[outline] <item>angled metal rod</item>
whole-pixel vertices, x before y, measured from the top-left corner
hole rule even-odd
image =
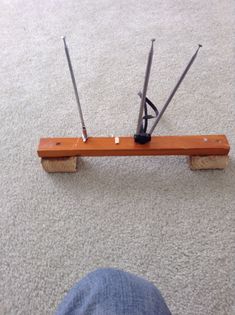
[[[197,55],[199,50],[199,49],[203,46],[199,44],[197,49],[195,53],[190,60],[187,66],[181,76],[176,85],[172,91],[165,104],[164,105],[152,127],[150,130],[150,134],[152,134],[155,128],[159,122],[164,113],[168,106],[175,94],[183,80],[189,70],[195,59]]]
[[[152,63],[153,55],[153,44],[155,40],[156,39],[151,39],[152,42],[148,57],[148,60],[146,68],[144,84],[143,89],[142,98],[141,98],[139,114],[137,127],[136,132],[136,134],[140,134],[142,123],[142,119],[145,102],[148,85],[150,74],[151,67]]]
[[[86,129],[84,120],[83,115],[79,98],[77,88],[76,82],[74,74],[70,57],[68,48],[66,43],[66,39],[64,35],[62,38],[63,39],[65,52],[67,59],[69,69],[73,85],[75,96],[78,108],[80,118],[82,126],[82,138],[84,142],[86,142],[88,138]]]

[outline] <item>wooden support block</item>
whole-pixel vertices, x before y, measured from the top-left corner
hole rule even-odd
[[[229,159],[228,155],[221,155],[219,156],[213,155],[209,156],[190,156],[189,161],[191,170],[200,170],[219,169],[225,169],[228,164]]]
[[[63,173],[69,173],[76,172],[77,170],[77,157],[64,157],[62,158],[42,158],[41,161],[43,167],[46,172],[51,173],[56,173],[60,172]]]

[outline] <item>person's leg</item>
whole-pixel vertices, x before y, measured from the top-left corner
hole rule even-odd
[[[59,306],[55,315],[137,315],[169,315],[171,314],[159,290],[151,283],[139,277],[123,271],[115,269],[99,269],[87,275],[72,288]]]

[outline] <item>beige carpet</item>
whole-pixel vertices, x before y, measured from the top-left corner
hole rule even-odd
[[[129,1],[119,0],[41,1],[1,0],[0,22],[1,36],[1,75],[0,95],[1,123],[0,128],[1,198],[0,223],[0,314],[52,314],[60,300],[73,284],[89,271],[105,266],[122,268],[153,281],[162,292],[173,314],[184,315],[229,315],[233,313],[234,283],[234,245],[235,173],[234,150],[235,143],[234,50],[234,4],[232,0],[206,0],[191,1],[181,0]],[[67,36],[89,135],[132,135],[135,131],[139,105],[137,93],[142,87],[147,55],[151,38],[156,37],[154,60],[148,95],[160,108],[197,47],[198,42],[203,45],[198,57],[158,127],[156,134],[201,134],[226,133],[231,144],[230,166],[224,171],[190,172],[184,157],[83,158],[79,163],[79,173],[50,175],[42,171],[36,151],[39,138],[53,136],[80,136],[80,123],[60,35]]]

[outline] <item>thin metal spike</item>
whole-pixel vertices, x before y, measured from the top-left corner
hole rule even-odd
[[[171,101],[179,87],[186,75],[193,63],[197,55],[199,50],[199,49],[203,46],[199,44],[197,49],[196,51],[190,60],[187,66],[181,76],[176,85],[172,91],[165,104],[164,105],[152,127],[149,133],[152,134],[155,128],[159,122],[164,113]]]
[[[75,95],[76,100],[78,108],[80,118],[82,126],[82,138],[84,142],[86,142],[88,138],[86,129],[84,120],[83,115],[79,98],[77,88],[76,82],[74,74],[70,57],[68,47],[67,45],[65,36],[63,36],[62,39],[64,43],[65,54],[66,54],[68,65],[72,81]]]
[[[142,119],[145,102],[147,91],[150,74],[151,67],[152,63],[153,55],[153,46],[155,39],[152,39],[151,47],[149,52],[147,64],[146,68],[144,84],[143,89],[142,98],[141,98],[139,114],[137,127],[136,132],[136,134],[139,134],[141,130],[142,123]]]

